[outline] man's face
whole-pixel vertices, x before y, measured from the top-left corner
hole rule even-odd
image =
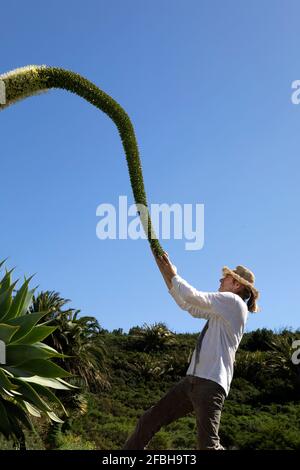
[[[231,292],[236,293],[240,288],[241,284],[237,281],[229,274],[226,275],[226,276],[220,279],[220,286],[218,290],[220,292]]]

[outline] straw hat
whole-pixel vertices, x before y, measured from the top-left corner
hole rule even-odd
[[[226,266],[224,266],[222,270],[223,272],[223,276],[227,275],[228,274],[230,275],[237,280],[237,281],[251,290],[253,294],[255,299],[258,299],[259,295],[259,291],[254,287],[255,280],[255,276],[252,271],[251,271],[247,268],[245,266],[239,265],[233,270],[232,270]]]

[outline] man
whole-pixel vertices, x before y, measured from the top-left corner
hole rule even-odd
[[[155,256],[156,261],[166,283],[170,294],[181,309],[188,311],[193,317],[207,319],[206,324],[200,335],[185,377],[168,391],[165,396],[143,414],[140,418],[133,433],[126,441],[124,449],[144,449],[153,436],[160,428],[193,411],[196,413],[198,449],[215,450],[222,450],[218,433],[222,410],[225,399],[228,395],[233,374],[233,368],[236,352],[243,335],[249,311],[253,312],[260,311],[256,303],[259,293],[254,286],[255,276],[250,270],[241,265],[232,270],[225,266],[223,268],[223,276],[220,280],[220,286],[217,292],[206,292],[198,291],[177,274],[177,269],[169,260],[168,254],[164,252],[163,256]]]

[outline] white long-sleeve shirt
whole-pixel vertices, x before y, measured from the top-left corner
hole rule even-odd
[[[177,274],[172,279],[172,287],[168,290],[180,308],[189,312],[193,317],[207,319],[207,322],[200,335],[189,366],[186,374],[208,379],[216,382],[222,386],[227,396],[228,395],[233,374],[235,355],[244,332],[244,328],[248,317],[248,310],[247,305],[239,295],[229,292],[205,292],[199,291],[190,285],[182,278]]]

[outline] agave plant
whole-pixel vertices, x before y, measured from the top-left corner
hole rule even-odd
[[[50,326],[45,322],[39,323],[47,312],[30,313],[29,309],[35,289],[29,290],[29,284],[32,276],[24,282],[19,289],[15,289],[18,281],[12,282],[11,275],[13,270],[7,271],[0,282],[0,338],[2,350],[0,369],[0,431],[7,439],[11,438],[16,442],[24,442],[24,427],[32,429],[30,415],[40,417],[43,413],[50,421],[63,422],[57,415],[57,410],[66,412],[61,402],[51,389],[69,390],[73,387],[63,379],[72,375],[51,360],[54,358],[61,358],[65,356],[43,342],[47,337],[53,333],[56,327]],[[5,261],[1,261],[0,268],[1,268]]]

